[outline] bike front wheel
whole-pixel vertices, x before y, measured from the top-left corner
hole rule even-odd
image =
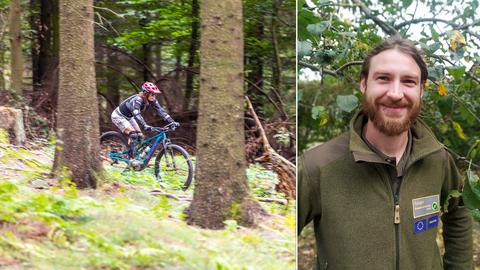
[[[154,170],[155,170],[155,176],[164,180],[175,183],[179,183],[183,190],[187,190],[192,181],[193,177],[193,164],[191,159],[186,151],[181,147],[177,145],[173,144],[168,144],[165,148],[161,148],[156,158]]]

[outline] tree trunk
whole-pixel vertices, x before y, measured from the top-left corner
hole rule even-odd
[[[1,47],[0,49],[0,91],[5,90],[5,83],[4,74],[5,56],[5,52]],[[0,46],[2,46],[3,45],[1,39],[0,42]]]
[[[11,38],[10,36],[11,52],[11,88],[13,92],[20,96],[24,93],[22,92],[23,72],[23,60],[21,38],[21,0],[11,0],[10,5],[10,30]]]
[[[156,59],[155,68],[156,76],[157,78],[161,78],[162,76],[162,44],[160,43],[156,46],[155,61]],[[159,82],[154,82],[157,83]]]
[[[38,41],[38,58],[36,62],[32,63],[33,68],[37,70],[37,74],[33,76],[34,91],[34,99],[33,103],[35,107],[42,105],[46,106],[51,105],[55,110],[55,102],[46,102],[44,101],[54,100],[58,91],[58,65],[59,43],[59,13],[58,0],[40,0],[40,18],[37,37]]]
[[[73,180],[79,188],[97,188],[97,177],[103,172],[99,156],[99,118],[95,76],[93,0],[63,0],[60,5],[60,41],[59,84],[57,127],[58,145],[56,149],[54,167],[54,175],[59,176],[65,166],[70,172]]]
[[[143,69],[143,81],[149,81],[150,75],[149,77],[149,72],[148,67],[150,64],[150,56],[151,50],[150,45],[146,44],[142,44],[143,60],[144,64]]]
[[[192,0],[192,19],[191,32],[189,52],[188,67],[186,75],[186,79],[185,100],[183,110],[187,112],[189,105],[193,90],[193,82],[194,74],[192,71],[194,64],[197,50],[198,36],[199,21],[198,12],[199,14],[198,0]]]
[[[264,63],[263,59],[265,50],[258,47],[247,48],[248,55],[246,61],[248,65],[248,69],[249,71],[247,75],[248,80],[247,83],[247,96],[252,96],[253,94],[263,90],[263,69]],[[252,27],[249,32],[248,35],[256,38],[260,40],[264,40],[264,28],[263,13],[257,19]],[[254,100],[252,101],[256,107],[261,107],[262,102]]]
[[[272,98],[278,102],[279,106],[283,107],[283,102],[280,93],[282,85],[282,64],[280,56],[278,36],[278,24],[277,19],[279,15],[279,9],[282,4],[282,0],[273,0],[272,2],[273,8],[272,6],[271,27],[272,40],[273,52],[272,79],[272,87],[271,94]],[[287,120],[288,116],[284,110],[280,111],[282,120]]]
[[[179,52],[175,57],[175,67],[174,78],[177,83],[178,83],[180,79],[181,67],[181,55]],[[181,42],[178,40],[177,38],[178,42]]]
[[[224,227],[224,221],[228,219],[235,219],[241,224],[247,226],[256,225],[258,214],[264,214],[264,210],[249,195],[249,191],[246,179],[246,161],[244,145],[244,125],[243,72],[243,35],[242,0],[205,0],[200,3],[201,20],[201,30],[200,61],[201,65],[200,76],[201,83],[200,88],[198,125],[197,134],[197,158],[194,196],[188,212],[189,216],[188,220],[189,224],[212,229],[220,229]]]
[[[32,29],[31,34],[31,51],[32,73],[32,84],[34,91],[38,90],[39,82],[40,84],[40,79],[38,70],[39,52],[39,40],[41,29],[40,17],[38,13],[40,12],[39,4],[37,0],[30,0],[30,28]]]
[[[106,69],[106,74],[107,80],[106,84],[107,88],[107,95],[108,100],[112,101],[115,106],[118,106],[120,102],[120,91],[119,93],[120,85],[120,81],[118,78],[119,74],[115,71],[110,69]],[[121,65],[119,65],[117,53],[108,51],[106,52],[107,58],[107,62],[109,66],[117,67],[121,70]],[[110,119],[111,114],[115,108],[107,101],[107,119]]]

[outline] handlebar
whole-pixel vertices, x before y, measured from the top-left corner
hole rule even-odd
[[[165,132],[174,131],[176,128],[177,127],[172,124],[174,123],[170,123],[163,127],[154,127],[153,126],[152,131],[157,132]]]

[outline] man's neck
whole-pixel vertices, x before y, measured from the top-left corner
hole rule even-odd
[[[393,136],[389,136],[383,133],[374,126],[373,122],[369,121],[364,125],[363,130],[364,135],[368,142],[374,146],[380,151],[384,154],[391,157],[395,157],[398,165],[399,160],[400,161],[408,143],[408,130],[398,135]]]

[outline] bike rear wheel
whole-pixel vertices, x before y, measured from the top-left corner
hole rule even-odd
[[[128,163],[127,163],[118,159],[123,159],[128,160],[128,142],[127,138],[120,133],[115,131],[108,131],[110,132],[103,133],[100,138],[100,154],[103,165],[107,165],[115,167],[120,169],[124,169],[127,167]]]
[[[166,148],[161,148],[155,160],[155,176],[164,180],[174,182],[178,182],[184,191],[189,187],[192,181],[193,177],[193,164],[190,158],[188,153],[181,147],[177,145],[173,144],[168,144]]]

